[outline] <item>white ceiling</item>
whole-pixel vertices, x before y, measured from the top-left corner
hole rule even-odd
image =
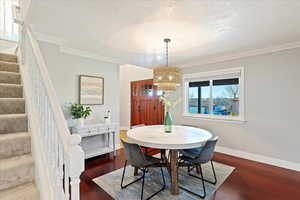
[[[91,52],[95,54],[115,59],[122,63],[128,63],[143,66],[155,66],[164,63],[164,47],[163,38],[168,37],[172,39],[170,46],[170,62],[177,65],[242,52],[296,41],[300,41],[300,0],[294,0],[163,0],[47,0],[34,0],[32,11],[29,17],[35,31],[50,35],[61,39],[65,41],[64,45],[68,47]]]

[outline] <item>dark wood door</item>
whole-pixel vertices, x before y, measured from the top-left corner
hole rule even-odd
[[[147,125],[154,125],[163,124],[164,118],[164,109],[163,105],[160,101],[159,97],[160,95],[160,91],[158,91],[156,86],[153,85],[153,81],[154,80],[150,79],[148,80],[144,80],[131,82],[131,126],[142,124]]]

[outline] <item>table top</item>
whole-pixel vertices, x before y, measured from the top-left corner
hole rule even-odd
[[[200,128],[191,127],[187,126],[172,126],[172,133],[164,133],[164,125],[156,125],[154,126],[147,126],[139,127],[132,129],[127,132],[127,137],[130,142],[135,143],[142,146],[154,148],[165,149],[186,149],[198,147],[203,145],[208,140],[212,138],[212,134],[208,131]]]

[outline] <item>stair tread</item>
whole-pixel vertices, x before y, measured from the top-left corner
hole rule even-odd
[[[28,130],[27,118],[27,114],[23,113],[19,113],[21,114],[0,114],[0,134],[5,134],[19,132],[27,132]]]
[[[39,193],[35,184],[33,183],[28,183],[15,187],[1,191],[0,192],[1,200],[39,200]]]
[[[3,61],[0,60],[0,71],[11,72],[17,72],[17,74],[20,70],[19,69],[19,65],[16,63],[7,62]]]
[[[23,97],[23,87],[21,83],[21,76],[19,69],[18,59],[16,55],[10,54],[0,53],[0,107],[0,126],[1,124],[0,133],[0,146],[1,144],[0,153],[0,200],[39,200],[39,193],[35,184],[33,183],[34,179],[34,161],[31,152],[31,136],[29,132],[27,132],[27,114],[25,113],[24,104],[25,100]]]
[[[0,96],[0,115],[5,114],[24,114],[26,110],[25,107],[25,99],[23,98],[1,98]]]
[[[0,98],[0,101],[25,101],[25,98]]]
[[[18,57],[14,54],[4,53],[0,53],[0,56],[4,56],[13,57],[17,58]]]
[[[3,159],[10,158],[16,156],[25,155],[30,153],[31,151],[31,137],[30,133],[26,132],[17,132],[15,133],[10,133],[0,134],[0,160]]]
[[[18,132],[16,133],[10,133],[4,134],[0,134],[0,142],[1,142],[14,139],[23,138],[30,138],[30,134],[27,132]]]
[[[17,75],[19,76],[22,75],[18,72],[2,71],[0,69],[0,74],[14,75]]]
[[[23,86],[20,84],[14,84],[4,83],[0,83],[0,98],[22,98],[23,96]]]
[[[0,65],[2,62],[2,64],[15,65],[19,65],[19,64],[15,62],[11,62],[0,60]]]
[[[0,53],[0,60],[11,62],[12,62],[16,63],[17,61],[17,56],[14,54]]]
[[[17,114],[2,114],[1,113],[0,118],[6,118],[21,117],[27,117],[27,114],[25,113],[19,113]]]
[[[9,169],[18,167],[19,169],[22,166],[34,165],[34,162],[32,157],[31,154],[24,154],[26,155],[16,156],[12,157],[3,159],[0,160],[0,172],[3,171],[5,171]]]
[[[5,86],[18,87],[22,87],[22,85],[21,84],[17,84],[5,83],[0,83],[0,86]]]
[[[18,84],[21,84],[21,74],[16,72],[1,71],[0,69],[0,83]]]

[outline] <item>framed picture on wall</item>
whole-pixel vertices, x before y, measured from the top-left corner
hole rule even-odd
[[[79,103],[85,105],[103,105],[104,103],[104,78],[95,76],[81,75],[79,77],[79,83],[80,87],[79,94]]]

